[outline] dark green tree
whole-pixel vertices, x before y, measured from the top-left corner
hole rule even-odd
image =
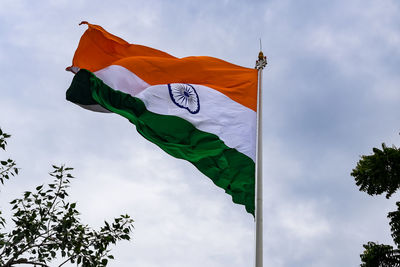
[[[57,258],[63,262],[57,266],[62,266],[68,262],[75,263],[80,266],[106,266],[109,259],[114,259],[110,252],[110,246],[121,240],[130,240],[130,235],[133,229],[133,221],[127,214],[114,219],[112,223],[105,222],[99,230],[93,230],[87,225],[81,223],[75,202],[68,202],[68,189],[70,185],[70,181],[73,177],[70,172],[72,168],[61,166],[53,166],[53,170],[50,174],[53,178],[53,182],[36,187],[34,191],[25,191],[23,197],[15,199],[10,202],[13,212],[12,216],[13,226],[11,231],[5,232],[6,220],[0,215],[0,266],[5,267],[15,266],[19,264],[26,264],[36,266],[47,266]],[[1,182],[17,174],[18,170],[14,160],[1,161],[0,178]],[[4,150],[7,144],[6,139],[11,136],[0,131],[0,148]]]
[[[394,146],[388,148],[383,142],[382,149],[373,148],[373,155],[363,155],[353,170],[351,174],[355,179],[357,185],[360,191],[364,191],[370,195],[377,195],[386,193],[386,198],[390,198],[400,187],[400,150]],[[397,210],[389,213],[388,216],[393,240],[397,247],[396,249],[389,245],[379,244],[373,242],[369,242],[363,246],[365,250],[361,255],[362,267],[400,267],[400,202],[396,202]]]
[[[360,266],[363,267],[400,267],[399,251],[395,249],[389,245],[378,244],[373,242],[369,242],[363,246],[365,250],[364,250],[363,254],[360,255],[362,263]]]
[[[374,155],[362,156],[356,167],[352,172],[351,175],[355,177],[356,183],[360,190],[366,192],[370,195],[378,195],[386,192],[386,198],[389,198],[400,186],[400,150],[394,146],[392,147],[387,147],[383,142],[381,150],[377,148],[373,148]]]

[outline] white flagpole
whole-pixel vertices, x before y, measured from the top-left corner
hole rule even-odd
[[[258,98],[257,107],[257,136],[256,177],[256,188],[255,211],[255,267],[263,267],[263,211],[262,188],[262,73],[263,69],[267,64],[267,60],[262,51],[260,51],[258,57],[255,68],[258,70],[258,87],[257,100]]]

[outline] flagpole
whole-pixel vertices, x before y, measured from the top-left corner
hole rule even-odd
[[[267,64],[267,60],[262,51],[260,51],[258,57],[255,68],[258,70],[258,85],[257,100],[258,98],[257,107],[257,145],[256,176],[256,189],[255,212],[255,267],[263,267],[263,211],[262,188],[262,72],[264,68]]]

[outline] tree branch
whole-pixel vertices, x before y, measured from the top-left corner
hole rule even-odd
[[[59,265],[58,267],[60,267],[65,264],[69,261],[77,256],[78,255],[73,255]]]
[[[46,264],[38,262],[30,261],[26,260],[28,259],[21,258],[23,259],[19,259],[11,262],[5,263],[7,264],[3,267],[12,267],[13,265],[22,264],[27,264],[36,266],[37,265],[44,267],[51,267]]]

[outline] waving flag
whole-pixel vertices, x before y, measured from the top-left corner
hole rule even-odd
[[[83,22],[89,26],[82,36],[74,56],[72,66],[66,69],[76,73],[66,94],[67,100],[93,111],[117,113],[132,122],[140,134],[174,157],[187,160],[231,196],[234,203],[243,204],[248,212],[254,214],[256,138],[257,70],[238,66],[213,57],[195,57],[177,58],[158,50],[144,46],[131,44],[109,33],[99,26]]]

